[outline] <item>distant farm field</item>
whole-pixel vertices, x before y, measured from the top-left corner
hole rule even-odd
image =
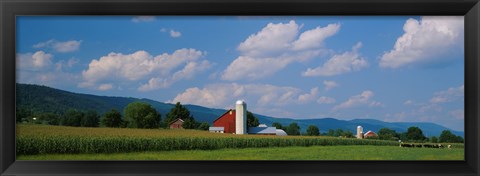
[[[171,159],[231,159],[221,155],[238,156],[230,154],[240,151],[239,149],[249,152],[261,151],[266,155],[261,158],[272,159],[277,154],[281,160],[294,158],[301,159],[329,158],[329,154],[338,159],[355,159],[357,155],[367,155],[373,159],[383,159],[378,157],[382,148],[387,157],[391,151],[401,150],[398,154],[386,158],[399,159],[409,156],[400,152],[412,150],[412,157],[423,156],[419,154],[426,152],[430,158],[438,159],[437,154],[446,154],[451,159],[463,159],[463,145],[458,144],[452,149],[434,149],[400,148],[398,142],[391,141],[351,139],[328,137],[284,136],[242,135],[211,133],[206,131],[192,130],[146,129],[102,128],[91,128],[20,124],[17,128],[17,146],[16,150],[18,159],[34,159],[40,157],[54,160],[63,158],[75,160],[85,158],[100,157],[99,159],[168,159],[162,157],[177,153],[178,157],[171,157]],[[316,147],[325,147],[317,149],[318,157],[310,158],[308,149],[316,149]],[[246,158],[241,153],[237,159]],[[297,149],[299,153],[291,153]],[[362,152],[357,152],[364,149],[368,151]],[[206,155],[217,156],[212,158]],[[347,154],[346,158],[340,157]],[[372,156],[369,152],[376,154]],[[254,160],[259,159],[247,157]],[[282,156],[288,154],[292,156]]]
[[[418,148],[401,148],[397,146],[370,146],[372,145],[360,146],[349,145],[347,146],[322,146],[300,147],[253,148],[237,149],[201,150],[168,151],[150,152],[138,152],[126,153],[104,154],[54,154],[28,155],[20,156],[16,159],[23,160],[464,160],[464,149],[452,149]]]

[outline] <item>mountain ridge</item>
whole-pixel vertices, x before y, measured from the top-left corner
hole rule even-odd
[[[41,112],[63,113],[70,108],[85,110],[94,110],[102,114],[112,109],[116,109],[121,112],[123,112],[124,107],[130,103],[136,101],[146,102],[159,111],[163,119],[175,104],[161,102],[145,98],[105,96],[71,92],[63,90],[40,85],[26,84],[16,83],[16,90],[17,104],[18,108],[29,108],[34,111]],[[260,123],[270,125],[274,122],[278,122],[285,126],[295,122],[301,127],[301,131],[305,131],[309,125],[315,125],[320,128],[320,132],[325,132],[329,129],[338,129],[349,130],[355,133],[357,126],[362,126],[366,132],[368,130],[377,131],[384,127],[392,129],[398,132],[405,132],[408,127],[412,126],[416,126],[422,129],[427,136],[439,136],[442,130],[448,130],[457,135],[464,136],[464,132],[453,130],[437,124],[429,122],[385,122],[380,120],[360,118],[349,120],[341,120],[330,117],[309,119],[278,118],[254,113]],[[209,108],[197,105],[185,104],[184,106],[188,109],[197,121],[212,124],[214,120],[227,111],[226,109]]]

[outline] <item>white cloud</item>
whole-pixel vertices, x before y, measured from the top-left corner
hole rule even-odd
[[[238,46],[238,50],[244,54],[249,56],[262,57],[269,56],[273,53],[276,53],[282,51],[291,47],[291,43],[295,38],[298,35],[299,27],[293,20],[288,23],[280,23],[276,24],[270,23],[260,31],[258,33],[250,35],[247,39]]]
[[[199,63],[195,62],[191,62],[187,63],[183,69],[174,73],[171,77],[163,78],[160,77],[152,78],[147,82],[149,83],[144,84],[137,89],[140,91],[149,91],[168,87],[174,83],[180,80],[184,79],[188,79],[192,78],[195,74],[203,71],[211,67],[211,63],[205,60]]]
[[[203,71],[208,62],[198,62],[199,59],[204,56],[203,52],[193,49],[187,49],[180,49],[171,54],[165,53],[160,55],[154,56],[145,51],[138,51],[131,54],[111,53],[106,56],[91,61],[87,69],[82,72],[82,74],[84,81],[78,85],[81,87],[95,87],[96,84],[101,84],[107,82],[131,82],[136,81],[149,80],[149,84],[159,85],[156,81],[160,79],[169,79],[177,81],[181,78],[187,78],[195,73],[195,71]],[[197,68],[190,71],[186,71],[176,73],[172,75],[172,71],[176,70],[183,65],[187,68]],[[143,90],[151,90],[145,87]],[[153,86],[152,88],[156,88],[160,86]]]
[[[176,31],[172,29],[173,30],[169,30],[171,31],[169,32],[171,37],[176,38],[180,37],[182,35],[181,32],[177,31]]]
[[[404,102],[404,105],[412,105],[414,103],[413,100],[408,100]]]
[[[270,76],[294,62],[304,62],[327,53],[327,49],[323,48],[323,41],[327,38],[332,36],[339,30],[340,26],[336,24],[329,25],[325,27],[320,27],[300,33],[301,26],[297,25],[293,20],[288,23],[280,23],[276,24],[270,23],[260,31],[251,35],[243,42],[237,48],[241,53],[224,71],[220,78],[231,81],[244,79],[253,80]]]
[[[145,22],[151,22],[156,20],[156,17],[152,16],[137,16],[135,17],[134,18],[133,16],[132,21],[136,23]]]
[[[451,111],[450,110],[449,115],[450,115],[456,119],[463,120],[464,120],[464,115],[465,117],[464,112],[464,110],[462,109],[459,109]]]
[[[317,87],[311,89],[310,93],[303,94],[298,97],[298,102],[301,103],[307,103],[312,101],[315,100],[318,94],[319,88]]]
[[[111,84],[101,84],[100,86],[99,84],[98,90],[105,91],[105,90],[109,90],[113,88],[113,85]]]
[[[340,30],[340,25],[338,24],[330,24],[325,27],[318,27],[314,29],[303,32],[298,39],[293,44],[293,50],[303,50],[307,49],[318,48],[323,46],[323,42],[325,39],[334,35]]]
[[[350,72],[360,70],[368,66],[368,62],[364,58],[359,55],[358,50],[363,45],[359,42],[353,47],[351,52],[346,52],[339,55],[335,55],[331,58],[325,63],[323,65],[313,69],[309,68],[301,74],[304,76],[332,76]]]
[[[454,88],[450,88],[447,90],[434,93],[434,98],[433,96],[430,100],[431,103],[442,103],[451,102],[460,99],[464,97],[464,85],[461,85],[461,86]]]
[[[250,107],[262,108],[273,107],[281,107],[293,104],[301,104],[309,101],[313,101],[317,95],[318,88],[312,88],[309,93],[302,93],[303,91],[297,88],[291,87],[283,87],[266,84],[245,84],[245,85],[234,83],[222,83],[220,84],[209,84],[202,88],[195,87],[187,89],[168,102],[174,103],[177,102],[182,102],[182,104],[194,104],[208,107],[225,108],[225,105],[233,104],[237,99],[244,99],[248,103]]]
[[[445,54],[450,51],[455,47],[463,43],[464,16],[440,17],[434,17],[426,16],[421,18],[421,20],[409,19],[405,22],[403,29],[405,33],[397,39],[393,49],[387,52],[381,57],[379,65],[384,68],[397,68],[408,65],[422,63],[434,62],[440,56]]]
[[[331,104],[336,102],[337,101],[333,98],[324,96],[321,96],[317,101],[318,104]]]
[[[327,90],[327,91],[339,86],[338,83],[337,83],[334,81],[323,81],[324,87],[325,85],[325,90]]]
[[[36,70],[43,69],[47,68],[52,65],[52,61],[53,55],[48,53],[46,53],[43,51],[38,51],[34,53],[17,54],[16,56],[16,60],[17,64],[18,65],[20,70]]]
[[[36,48],[51,48],[55,50],[57,52],[63,52],[61,53],[71,52],[79,50],[82,41],[72,40],[63,42],[55,40],[54,41],[53,39],[48,41],[39,43],[34,45],[33,47]]]
[[[361,94],[350,97],[348,100],[338,105],[333,108],[334,111],[341,109],[345,109],[355,107],[364,105],[375,106],[383,106],[383,104],[379,102],[373,101],[371,99],[374,95],[375,94],[371,91],[367,90],[365,92],[364,90]]]

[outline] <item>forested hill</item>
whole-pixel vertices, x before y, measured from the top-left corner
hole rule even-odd
[[[123,113],[123,109],[130,103],[136,101],[146,102],[156,109],[161,114],[162,118],[175,106],[172,104],[164,103],[148,99],[144,99],[120,97],[113,97],[74,93],[39,85],[16,84],[17,96],[17,109],[30,110],[34,112],[51,112],[57,114],[62,114],[71,108],[83,111],[90,110],[96,110],[100,115],[112,109],[115,109]],[[260,123],[270,125],[274,122],[278,122],[285,126],[296,122],[303,132],[310,125],[316,125],[323,133],[330,129],[340,129],[354,131],[358,125],[363,126],[365,130],[377,131],[382,128],[389,128],[401,132],[405,132],[408,127],[413,126],[419,127],[429,136],[434,135],[438,136],[442,130],[448,130],[457,135],[464,136],[463,132],[452,130],[438,124],[422,122],[386,122],[370,119],[342,120],[331,118],[305,119],[304,120],[284,118],[277,118],[255,114]],[[214,120],[227,111],[223,109],[216,109],[193,105],[185,105],[197,122],[207,122],[211,125]]]
[[[96,110],[100,115],[112,109],[115,109],[123,113],[123,110],[129,103],[137,101],[145,102],[151,105],[164,117],[174,106],[173,104],[164,103],[148,99],[140,99],[136,98],[100,96],[95,95],[74,93],[45,86],[25,84],[21,84],[17,83],[16,85],[17,109],[27,109],[36,112],[51,112],[57,114],[62,114],[71,108],[84,111],[89,110]],[[192,105],[186,105],[186,106],[194,116],[196,120],[209,122],[225,112],[225,110],[219,109],[213,109]]]

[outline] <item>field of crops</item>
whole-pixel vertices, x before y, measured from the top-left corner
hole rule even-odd
[[[205,131],[192,130],[148,129],[88,128],[39,125],[28,125],[22,124],[17,126],[17,145],[16,149],[17,155],[26,155],[64,153],[68,154],[89,153],[116,153],[158,151],[185,150],[207,150],[229,148],[254,148],[277,147],[302,146],[321,146],[344,145],[366,145],[399,146],[398,142],[392,141],[350,139],[326,137],[286,136],[239,135],[212,133]]]

